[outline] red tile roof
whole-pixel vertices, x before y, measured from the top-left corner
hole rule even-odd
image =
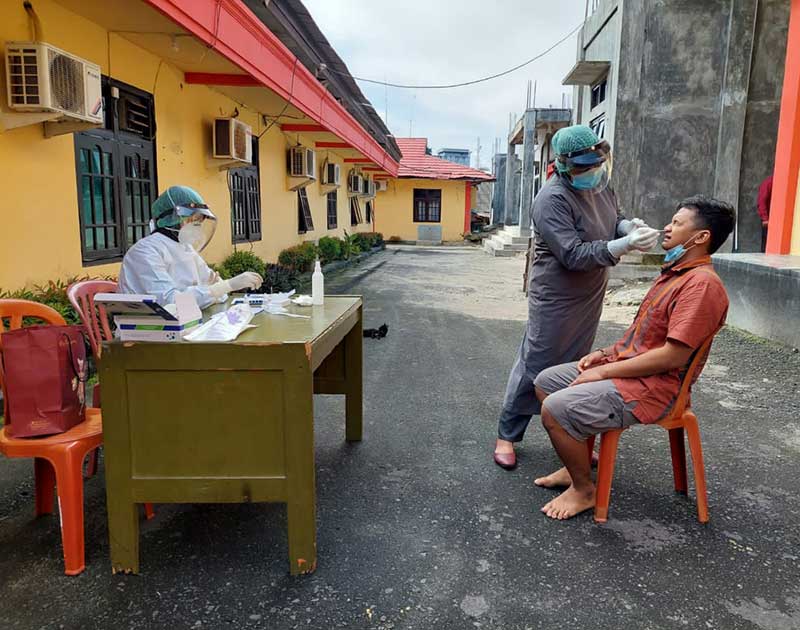
[[[446,160],[426,154],[427,144],[427,138],[394,138],[402,153],[398,175],[401,178],[411,178],[432,179],[482,181],[492,181],[496,179],[490,174]]]

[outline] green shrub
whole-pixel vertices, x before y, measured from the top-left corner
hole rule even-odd
[[[295,288],[297,284],[298,276],[297,272],[290,268],[277,264],[267,264],[264,278],[264,283],[258,293],[268,293],[287,292]]]
[[[384,244],[385,243],[384,238],[382,233],[379,233],[375,232],[374,234],[373,232],[374,243],[373,241],[373,246],[380,246]]]
[[[345,229],[344,234],[344,238],[342,242],[342,258],[346,260],[359,254],[361,250],[358,241],[358,234],[349,234]]]
[[[318,245],[320,261],[324,265],[342,258],[342,240],[338,238],[325,236],[320,238]]]
[[[228,279],[236,276],[244,272],[251,271],[259,274],[264,277],[266,265],[264,261],[252,252],[248,251],[235,251],[213,268],[219,273],[223,279]]]
[[[367,233],[358,233],[354,235],[354,241],[358,246],[359,250],[363,252],[371,250],[372,244],[371,246],[372,241],[371,234]]]
[[[64,280],[50,281],[42,285],[35,285],[31,288],[26,287],[15,291],[0,291],[0,299],[17,299],[28,300],[44,304],[58,311],[68,324],[81,324],[80,318],[71,305],[67,296],[67,290],[70,285],[76,282],[90,279],[86,277],[72,277]]]
[[[299,273],[310,271],[313,267],[315,261],[319,255],[319,251],[316,245],[312,242],[305,242],[305,243],[285,249],[279,254],[278,261],[281,265],[291,268]]]

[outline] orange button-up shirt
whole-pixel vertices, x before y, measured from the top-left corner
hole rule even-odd
[[[709,255],[697,260],[665,268],[645,297],[633,322],[622,337],[612,348],[609,362],[628,359],[662,346],[670,339],[696,350],[725,323],[729,301],[723,283],[713,269]],[[682,368],[642,377],[612,379],[626,403],[637,403],[632,412],[641,423],[653,423],[663,419],[670,413],[678,395],[683,377],[689,365]],[[701,358],[701,370],[706,357]]]

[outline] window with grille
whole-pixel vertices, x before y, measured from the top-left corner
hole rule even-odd
[[[253,163],[248,166],[230,169],[228,173],[228,181],[231,199],[232,242],[236,243],[257,241],[262,239],[262,229],[260,195],[260,174],[258,158],[258,139],[254,137],[252,149]]]
[[[372,201],[367,201],[365,206],[366,222],[368,224],[372,223],[373,210],[372,209]]]
[[[358,197],[350,197],[350,206],[351,226],[355,226],[363,222],[362,219],[360,204]]]
[[[327,193],[327,229],[336,229],[338,226],[338,217],[337,215],[338,199],[337,191],[335,190]]]
[[[441,189],[414,189],[413,204],[413,222],[441,222]]]
[[[307,194],[305,187],[298,190],[298,233],[305,233],[314,230],[313,220]]]
[[[152,203],[157,195],[157,188],[154,137],[155,131],[152,95],[122,83],[103,77],[102,91],[106,104],[106,119],[104,127],[74,134],[81,246],[83,263],[106,262],[120,258],[131,245],[148,234]],[[118,89],[118,98],[112,97],[112,88]],[[128,106],[129,101],[136,105]]]
[[[591,129],[595,132],[598,137],[602,139],[605,138],[606,126],[606,116],[607,115],[603,114],[592,120],[589,125]]]

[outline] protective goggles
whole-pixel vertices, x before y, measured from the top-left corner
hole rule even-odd
[[[191,244],[200,253],[212,239],[217,227],[217,218],[207,205],[195,204],[177,206],[161,213],[155,220],[155,226],[164,219],[171,218],[164,228],[178,234],[180,239],[181,224],[185,227],[192,224],[197,224],[200,232],[194,235],[196,237]]]

